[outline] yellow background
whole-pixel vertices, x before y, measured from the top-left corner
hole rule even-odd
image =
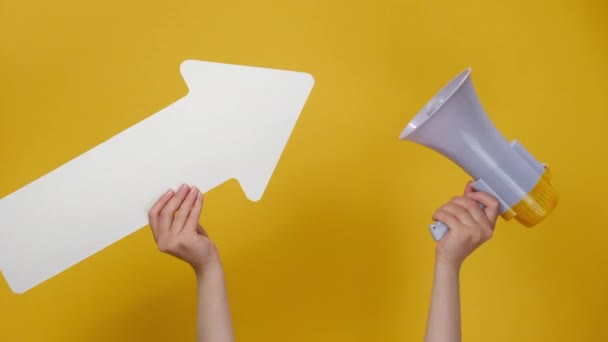
[[[462,273],[463,341],[608,341],[605,319],[608,315],[607,183],[608,33],[606,2],[598,0],[536,1],[321,1],[82,1],[0,0],[0,196],[4,196],[180,98],[187,90],[178,70],[182,59],[198,59],[302,71],[313,74],[317,82],[261,202],[249,203],[235,181],[227,183],[208,193],[202,221],[217,243],[224,261],[237,339],[243,341],[420,341],[423,337],[432,280],[434,244],[426,227],[435,208],[460,192],[468,178],[458,167],[426,148],[397,140],[401,129],[439,88],[465,67],[473,67],[473,81],[488,114],[507,139],[517,138],[541,161],[551,164],[561,201],[553,215],[536,228],[526,229],[514,222],[499,221],[495,237],[468,259]],[[23,295],[13,295],[2,280],[0,287],[0,341],[194,341],[195,307],[194,278],[185,263],[159,253],[146,227]]]

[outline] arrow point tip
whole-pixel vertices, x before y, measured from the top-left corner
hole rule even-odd
[[[303,72],[302,74],[307,78],[309,83],[312,85],[314,85],[315,81],[315,79],[313,75],[312,74]]]

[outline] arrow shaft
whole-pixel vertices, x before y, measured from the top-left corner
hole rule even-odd
[[[174,187],[183,182],[197,185],[203,193],[231,178],[228,171],[221,169],[221,164],[213,164],[215,154],[223,152],[211,150],[217,143],[213,139],[205,114],[193,109],[186,96],[162,110],[6,197],[0,201],[0,268],[8,282],[16,290],[28,287],[30,281],[41,282],[135,231],[147,224],[147,211],[156,199],[170,187]]]

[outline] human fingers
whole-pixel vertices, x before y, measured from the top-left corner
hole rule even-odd
[[[194,204],[198,196],[199,191],[196,187],[192,187],[188,193],[184,200],[179,207],[177,212],[175,215],[171,228],[172,234],[177,235],[183,230],[187,220],[190,214]]]
[[[203,201],[203,194],[197,188],[194,204],[189,213],[185,225],[185,229],[196,231],[200,227],[199,222],[200,217],[202,209]]]
[[[500,203],[498,199],[486,192],[478,191],[479,192],[474,192],[467,195],[470,198],[484,205],[484,212],[490,221],[491,223],[495,223],[500,213]]]
[[[459,196],[461,197],[456,197],[451,201],[466,209],[470,215],[476,222],[484,224],[490,224],[489,218],[485,215],[484,211],[480,206],[480,204],[471,198],[466,196]]]
[[[158,237],[158,224],[160,213],[162,209],[171,198],[174,194],[174,190],[170,189],[159,198],[157,200],[149,210],[148,213],[149,224],[156,240]]]
[[[185,184],[183,184],[176,193],[168,202],[161,211],[160,216],[160,226],[164,229],[170,230],[172,223],[174,219],[175,213],[185,198],[189,191],[189,187]]]
[[[449,211],[445,209],[444,205],[433,214],[432,218],[433,220],[442,222],[447,225],[449,229],[461,229],[464,225],[456,216]]]
[[[449,212],[453,215],[462,223],[466,225],[471,225],[476,223],[475,219],[471,215],[467,209],[458,203],[457,197],[455,197],[452,199],[441,208]]]

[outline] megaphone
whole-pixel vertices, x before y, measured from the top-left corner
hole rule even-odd
[[[410,141],[427,147],[439,153],[455,163],[473,179],[472,188],[477,191],[484,191],[494,196],[500,202],[500,216],[507,221],[513,219],[528,228],[533,227],[549,216],[558,203],[558,193],[551,183],[551,172],[548,165],[540,162],[517,140],[507,141],[488,117],[476,93],[471,77],[471,68],[467,68],[455,77],[427,102],[400,133],[400,140]],[[429,225],[432,237],[438,242],[447,233],[448,227],[442,222],[438,221]]]

